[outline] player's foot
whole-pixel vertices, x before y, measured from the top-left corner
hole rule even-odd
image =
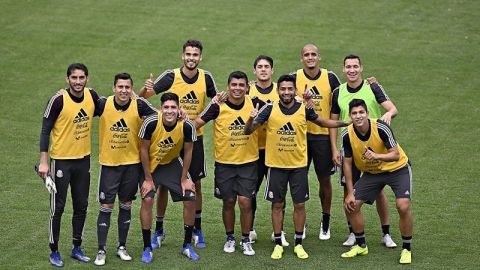
[[[294,250],[294,254],[296,254],[298,258],[303,259],[307,259],[309,256],[308,255],[301,244],[299,244],[295,246]]]
[[[75,247],[72,249],[71,256],[71,257],[77,260],[85,263],[90,261],[90,258],[86,256],[83,252],[80,247]]]
[[[94,262],[94,264],[98,266],[102,266],[105,265],[106,261],[106,252],[103,250],[99,250],[97,253],[96,258]]]
[[[194,249],[191,245],[192,244],[186,244],[186,246],[182,248],[182,254],[188,258],[194,261],[198,261],[200,258],[200,256],[196,253]]]
[[[255,255],[255,251],[253,249],[251,242],[247,240],[248,241],[242,241],[241,244],[241,249],[243,250],[243,254],[248,256],[252,256]]]
[[[157,249],[161,247],[162,243],[165,238],[165,233],[162,231],[155,231],[151,242],[152,249]]]
[[[382,241],[387,248],[393,248],[397,247],[397,245],[393,240],[389,234],[385,234],[382,239]]]
[[[345,246],[350,247],[354,245],[356,241],[355,236],[355,234],[354,233],[350,233],[346,241],[344,243],[343,241],[343,246]]]
[[[196,230],[195,232],[194,230],[192,237],[194,241],[195,246],[198,248],[202,249],[206,247],[206,246],[203,234],[201,230]]]
[[[271,258],[277,260],[282,258],[283,254],[283,246],[280,245],[276,245],[271,255]]]
[[[132,258],[128,253],[125,246],[119,246],[116,253],[119,258],[123,261],[131,261],[132,259]]]
[[[323,226],[323,222],[321,222],[319,237],[320,240],[326,240],[330,239],[330,227],[326,230],[328,231],[324,231]]]
[[[341,257],[346,258],[357,257],[355,256],[361,255],[363,256],[368,254],[368,247],[366,246],[363,248],[358,245],[355,245],[351,247],[350,251],[346,252],[342,254],[341,253]]]
[[[251,243],[255,243],[255,242],[257,239],[257,234],[255,230],[253,228],[249,233],[249,238]]]
[[[223,247],[224,252],[228,253],[232,253],[235,252],[235,238],[229,237],[227,237],[227,239],[224,245],[224,249]]]
[[[52,265],[58,267],[63,267],[64,264],[61,258],[61,256],[59,252],[57,251],[52,251],[49,257],[49,260]]]
[[[412,261],[411,255],[411,251],[407,250],[408,249],[403,249],[401,253],[400,261],[399,259],[400,264],[410,264]]]
[[[281,233],[281,242],[283,247],[287,247],[289,246],[289,242],[286,240],[285,233],[283,230]],[[271,238],[274,243],[275,241],[275,239],[274,234],[273,232]]]
[[[307,229],[308,226],[305,222],[302,238],[302,240],[306,239]]]
[[[153,259],[153,255],[152,251],[150,247],[148,247],[144,249],[141,260],[142,262],[147,264],[151,263]]]

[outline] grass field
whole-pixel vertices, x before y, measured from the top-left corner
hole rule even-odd
[[[300,68],[299,53],[303,44],[312,42],[319,45],[322,56],[321,65],[341,75],[342,58],[351,52],[360,55],[365,66],[364,75],[377,77],[399,109],[399,115],[392,123],[395,134],[413,163],[414,181],[413,205],[414,221],[413,264],[405,267],[398,264],[400,249],[388,250],[381,246],[379,224],[374,207],[365,207],[367,241],[370,249],[369,256],[347,260],[339,257],[346,250],[341,245],[348,232],[342,210],[342,189],[335,183],[332,211],[332,240],[318,241],[319,220],[321,216],[318,197],[313,196],[307,205],[308,235],[304,245],[311,258],[301,262],[293,256],[293,248],[287,248],[284,258],[277,262],[269,258],[273,246],[271,242],[270,205],[260,200],[256,228],[260,238],[254,246],[257,253],[252,259],[239,253],[223,254],[224,231],[221,216],[221,202],[213,198],[213,168],[211,148],[207,146],[210,164],[209,177],[204,180],[205,201],[203,222],[208,248],[199,252],[202,258],[198,263],[189,262],[179,254],[182,234],[181,205],[169,205],[166,221],[167,239],[164,247],[154,253],[154,264],[144,266],[140,261],[142,241],[138,215],[139,201],[135,202],[128,247],[135,262],[122,264],[113,254],[116,243],[116,213],[112,216],[106,269],[128,268],[169,269],[287,268],[292,269],[390,269],[404,267],[420,269],[478,269],[479,243],[478,171],[480,122],[478,118],[480,99],[474,90],[480,83],[475,71],[478,63],[480,3],[473,1],[385,1],[253,1],[91,1],[3,0],[0,4],[0,89],[4,97],[0,101],[1,160],[0,179],[1,188],[0,269],[50,269],[47,258],[49,253],[47,232],[48,194],[32,168],[38,160],[38,141],[43,110],[50,96],[64,85],[65,68],[72,62],[83,62],[90,68],[90,85],[103,95],[110,95],[113,76],[122,71],[131,72],[137,90],[152,71],[156,76],[166,69],[181,66],[181,46],[186,39],[195,38],[204,42],[203,67],[212,72],[220,89],[225,89],[227,75],[234,70],[243,70],[252,76],[252,62],[258,54],[268,54],[275,59],[275,77]],[[92,175],[89,212],[85,229],[84,249],[94,259],[97,246],[95,223],[98,211],[95,195],[98,174],[96,138],[92,154]],[[71,242],[71,204],[69,200],[62,223],[60,249],[68,269],[94,268],[93,263],[82,264],[68,258]],[[399,244],[398,217],[392,203],[391,220],[393,237]],[[286,225],[289,241],[294,241],[290,207],[287,211]],[[315,195],[318,188],[314,175],[310,173],[311,195]],[[206,144],[211,146],[211,128],[207,127]],[[157,106],[159,98],[154,96],[151,101]],[[393,194],[390,190],[387,194],[393,203]]]

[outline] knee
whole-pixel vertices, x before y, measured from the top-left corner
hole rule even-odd
[[[284,203],[282,202],[280,203],[273,203],[272,206],[272,211],[277,212],[282,212],[284,207]]]
[[[151,209],[152,208],[153,208],[154,199],[151,197],[146,197],[142,199],[142,208],[146,207]]]
[[[224,200],[223,201],[223,206],[224,210],[230,210],[234,209],[234,208],[236,201],[235,199],[226,199]]]
[[[305,203],[297,203],[295,204],[294,205],[294,211],[305,211]]]
[[[409,200],[408,199],[404,199],[402,200],[397,200],[396,206],[398,211],[400,215],[404,215],[409,213],[411,210],[411,205]]]
[[[240,198],[239,199],[239,206],[241,210],[250,210],[251,208],[251,200],[250,198],[242,197]]]

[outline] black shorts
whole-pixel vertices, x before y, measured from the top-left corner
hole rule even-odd
[[[259,158],[257,162],[257,180],[256,193],[258,193],[260,187],[263,181],[264,176],[266,178],[267,176],[268,168],[265,164],[265,149],[259,149]]]
[[[170,192],[171,197],[174,202],[183,201],[195,201],[196,197],[194,192],[190,191],[186,191],[184,195],[182,193],[181,181],[183,165],[183,162],[181,158],[175,158],[170,163],[163,165],[158,165],[152,174],[153,179],[155,186],[155,191],[151,191],[146,195],[149,197],[154,198],[157,189],[161,186],[168,188]],[[143,184],[144,178],[141,179],[140,186]],[[191,180],[191,179],[188,175],[188,179]]]
[[[313,139],[307,140],[308,167],[309,168],[313,159],[314,168],[317,176],[329,176],[335,173],[335,168],[332,159],[332,152],[331,148],[330,141],[324,138],[316,139],[318,140]],[[329,135],[323,135],[328,136]]]
[[[289,183],[291,196],[294,203],[303,203],[310,199],[309,198],[308,170],[306,166],[301,168],[290,169],[274,168],[269,168],[267,176],[267,185],[265,191],[264,198],[275,203],[284,202],[287,190],[287,186]]]
[[[193,143],[192,158],[191,165],[190,163],[189,173],[193,180],[194,181],[198,181],[207,176],[207,169],[206,165],[204,148],[203,141],[203,136],[199,136],[195,142]],[[183,153],[181,155],[183,158]]]
[[[355,185],[355,183],[359,180],[361,176],[361,172],[356,166],[352,157],[352,184]],[[345,177],[343,171],[343,166],[342,169],[340,171],[339,178],[339,182],[341,186],[345,186]]]
[[[115,198],[117,194],[121,202],[127,202],[135,199],[138,185],[141,178],[143,178],[143,171],[141,163],[127,165],[109,166],[101,165],[99,178],[97,198],[98,201],[103,204],[111,204],[115,202]]]
[[[215,176],[215,185],[214,196],[220,199],[230,199],[239,196],[250,198],[254,197],[257,183],[257,163],[255,161],[240,165],[232,165],[215,162],[215,168],[214,172]]]
[[[408,163],[407,165],[395,171],[377,174],[363,173],[363,174],[354,186],[354,191],[355,199],[363,201],[368,204],[372,204],[378,196],[381,191],[386,185],[390,186],[397,199],[402,198],[411,198],[412,188],[412,174],[410,165]]]

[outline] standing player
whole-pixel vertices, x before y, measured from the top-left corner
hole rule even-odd
[[[368,248],[366,244],[364,232],[364,218],[360,210],[363,203],[372,204],[386,185],[391,187],[396,197],[396,204],[400,218],[399,225],[403,243],[400,260],[401,264],[411,264],[411,245],[413,229],[413,219],[411,209],[412,176],[408,158],[394,137],[391,128],[382,120],[369,119],[368,109],[364,100],[354,98],[349,104],[349,115],[352,121],[343,137],[343,145],[345,153],[343,169],[345,175],[347,194],[344,205],[350,220],[356,240],[356,245],[352,247],[350,251],[343,253],[341,257],[348,258],[368,254]],[[363,173],[359,180],[353,186],[352,173],[352,159],[357,167]]]
[[[238,199],[240,211],[240,220],[242,232],[241,248],[244,254],[250,256],[255,254],[249,238],[249,234],[252,218],[251,200],[255,195],[257,180],[258,140],[257,133],[250,135],[245,135],[243,131],[245,123],[254,107],[264,106],[264,102],[245,96],[248,86],[248,79],[246,73],[239,71],[230,73],[228,80],[228,98],[223,104],[210,103],[200,117],[195,119],[197,127],[204,126],[209,120],[214,120],[215,166],[215,196],[223,201],[223,220],[227,237],[224,247],[224,252],[231,253],[235,252],[235,236],[234,232],[235,220],[235,205]]]
[[[292,74],[296,80],[296,87],[299,91],[298,96],[302,96],[304,92],[309,91],[313,94],[312,99],[315,105],[315,112],[321,117],[326,119],[330,117],[331,97],[333,89],[337,88],[341,84],[336,74],[323,68],[320,68],[319,63],[321,59],[318,48],[312,44],[306,44],[301,51],[301,60],[304,66]],[[331,148],[329,140],[329,132],[328,128],[318,126],[313,123],[308,123],[307,136],[308,166],[313,162],[315,170],[319,183],[319,195],[322,208],[322,213],[321,226],[319,236],[319,240],[326,240],[330,239],[330,213],[332,197],[332,187],[330,177],[334,172],[334,166],[331,157]]]
[[[334,90],[332,98],[331,119],[336,120],[340,119],[345,121],[349,120],[348,109],[350,101],[356,98],[364,99],[370,109],[369,114],[371,118],[378,118],[390,125],[391,119],[396,116],[398,112],[396,107],[383,90],[382,86],[376,83],[370,84],[362,79],[363,66],[359,57],[355,55],[349,55],[344,58],[343,72],[347,81],[338,88]],[[397,246],[390,236],[389,228],[388,201],[383,189],[376,200],[377,211],[379,216],[383,233],[382,241],[386,247],[393,248]],[[337,148],[337,129],[330,129],[330,135],[333,161],[337,166],[341,166],[341,156]],[[355,242],[355,236],[353,233],[350,222],[348,223],[350,232],[348,239],[342,244],[345,246],[352,246]],[[356,167],[354,161],[352,164],[352,173],[353,185],[360,177],[360,172]],[[343,173],[341,173],[341,183],[344,187],[344,200],[347,194]],[[382,115],[382,107],[386,112]]]
[[[152,210],[156,191],[161,185],[169,190],[173,201],[183,201],[184,239],[182,250],[182,254],[194,261],[201,259],[191,245],[195,214],[195,185],[188,174],[188,170],[192,159],[193,143],[196,139],[194,124],[190,121],[178,120],[179,110],[179,97],[173,93],[165,93],[161,98],[161,113],[149,116],[142,125],[139,134],[141,141],[141,160],[143,167],[145,179],[141,181],[141,187],[142,203],[140,211],[140,215],[144,245],[144,250],[141,261],[149,264],[153,259],[151,239]],[[183,147],[183,160],[179,155]]]
[[[190,119],[194,120],[205,108],[207,97],[213,98],[217,93],[215,82],[211,74],[207,71],[197,68],[202,58],[202,53],[203,47],[199,40],[188,40],[183,46],[183,55],[182,53],[183,67],[172,70],[168,70],[163,73],[153,82],[152,78],[146,81],[145,86],[140,92],[140,96],[147,98],[155,94],[159,94],[167,91],[177,94],[180,98],[181,107],[186,110]],[[205,248],[205,243],[201,227],[202,200],[201,179],[205,177],[207,172],[206,167],[203,140],[203,128],[197,130],[197,140],[194,144],[192,162],[189,172],[195,184],[196,190],[196,209],[194,235],[195,245],[199,248]],[[167,204],[167,195],[165,191],[157,198],[157,219],[156,228],[152,244],[154,248],[159,247],[164,236],[163,229],[163,220]]]
[[[268,105],[260,111],[253,110],[245,126],[245,134],[250,134],[263,123],[267,122],[266,147],[265,163],[268,168],[267,186],[264,198],[272,202],[272,221],[276,245],[271,256],[272,259],[282,259],[283,249],[281,241],[281,228],[283,217],[282,211],[288,186],[289,183],[294,206],[295,244],[294,253],[301,259],[307,259],[308,255],[302,246],[303,232],[306,218],[305,203],[309,198],[307,158],[307,120],[318,125],[328,127],[334,127],[347,126],[346,122],[335,121],[319,117],[313,109],[306,109],[304,104],[295,100],[296,90],[294,77],[290,75],[283,75],[277,81],[279,101]]]
[[[128,261],[132,260],[126,249],[126,243],[131,217],[131,205],[137,191],[139,181],[142,176],[142,168],[140,162],[140,154],[138,134],[142,122],[142,118],[156,112],[143,98],[135,99],[130,98],[133,92],[133,81],[129,73],[119,73],[114,78],[113,90],[114,95],[107,98],[100,98],[96,112],[100,116],[99,127],[99,163],[101,164],[98,196],[100,207],[97,222],[98,252],[94,264],[100,266],[105,264],[106,256],[106,244],[110,223],[111,215],[117,193],[119,198],[118,231],[118,240],[117,255],[121,260]]]
[[[51,202],[49,219],[50,263],[55,266],[62,267],[63,263],[58,248],[61,220],[65,205],[68,189],[70,185],[73,206],[72,227],[73,246],[71,257],[82,262],[87,262],[91,259],[85,255],[81,249],[82,239],[88,204],[90,180],[91,129],[96,104],[98,100],[98,94],[92,89],[85,88],[88,81],[88,69],[83,63],[73,63],[67,69],[66,81],[70,87],[64,91],[53,96],[50,100],[44,112],[40,142],[40,161],[38,173],[44,180],[50,173],[56,185],[57,193],[51,193],[50,202]],[[48,160],[48,152],[51,159],[49,169]],[[49,150],[49,141],[51,136],[52,143]]]

